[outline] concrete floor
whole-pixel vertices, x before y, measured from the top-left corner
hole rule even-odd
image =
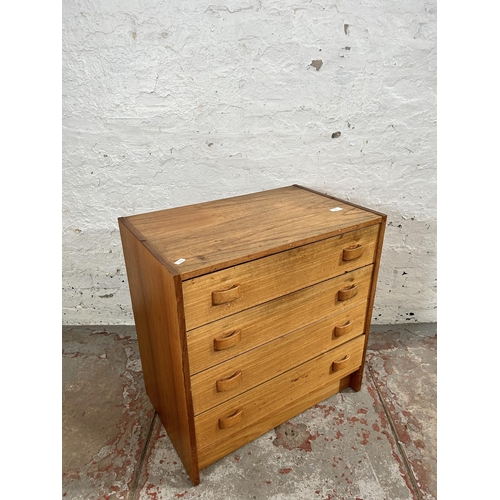
[[[145,393],[134,327],[63,327],[63,440],[62,459],[63,467],[62,496],[66,499],[206,499],[229,500],[251,499],[296,500],[320,499],[365,500],[436,499],[436,350],[437,336],[435,324],[407,324],[372,328],[362,391],[357,393],[349,389],[326,400],[201,471],[201,484],[193,487]]]

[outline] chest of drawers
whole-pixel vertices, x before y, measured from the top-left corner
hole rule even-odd
[[[348,387],[360,390],[386,218],[383,214],[298,186],[290,186],[226,199],[120,218],[119,224],[145,383],[146,391],[193,483],[199,484],[199,471],[224,456],[317,403]]]

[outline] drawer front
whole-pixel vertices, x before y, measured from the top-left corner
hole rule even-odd
[[[375,225],[360,230],[354,231],[303,246],[189,280],[182,283],[186,325],[186,329],[189,330],[308,286],[370,264],[374,262],[379,225]]]
[[[251,389],[264,382],[279,375],[364,333],[364,324],[366,313],[367,304],[366,302],[318,321],[261,346],[201,372],[191,377],[191,385],[195,415],[205,411]]]
[[[195,417],[195,430],[198,449],[202,450],[221,440],[229,440],[245,429],[255,427],[259,429],[266,425],[266,421],[273,415],[277,415],[298,401],[306,398],[307,394],[325,386],[332,384],[358,369],[362,362],[362,357],[365,339],[363,335],[289,371],[249,391]]]
[[[348,375],[340,379],[336,379],[327,385],[315,389],[305,395],[300,399],[295,400],[289,405],[278,413],[270,414],[267,419],[255,425],[247,427],[227,439],[222,439],[214,443],[211,447],[206,447],[198,451],[198,460],[199,468],[202,469],[213,463],[274,428],[308,409],[316,404],[349,387],[350,381],[350,376]]]
[[[344,311],[360,304],[366,304],[369,294],[373,265],[363,268],[306,288],[193,330],[187,332],[189,362],[191,375],[211,367],[319,320]],[[339,301],[339,293],[342,289],[354,295]]]

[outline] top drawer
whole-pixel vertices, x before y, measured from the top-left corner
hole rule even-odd
[[[379,228],[379,224],[316,242],[199,277],[184,281],[182,285],[185,311],[186,331],[283,295],[374,262]]]

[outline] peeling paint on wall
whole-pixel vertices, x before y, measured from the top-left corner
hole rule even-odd
[[[313,60],[310,65],[310,66],[314,67],[317,71],[319,71],[323,64],[323,62],[320,58],[319,60]]]

